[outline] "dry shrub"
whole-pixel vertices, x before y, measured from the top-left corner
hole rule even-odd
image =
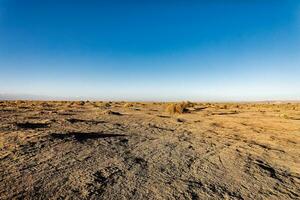
[[[296,110],[297,110],[297,107],[295,106],[291,109]]]
[[[95,101],[94,103],[93,101],[93,106],[96,107],[100,107],[104,104],[103,103],[102,101]]]
[[[85,102],[83,101],[71,101],[68,106],[69,107],[73,107],[74,106],[75,107],[80,106],[84,106],[85,104]]]
[[[290,117],[286,114],[281,114],[280,116],[281,118],[290,119]]]
[[[75,103],[80,106],[86,105],[85,104],[85,102],[83,101],[79,101]]]
[[[47,102],[42,102],[41,101],[40,106],[45,107],[50,107],[51,105]]]
[[[98,106],[104,108],[110,108],[112,106],[111,103],[107,102],[101,102],[103,103],[99,103]]]
[[[16,105],[25,104],[26,102],[22,100],[16,100],[15,103]]]
[[[186,102],[176,103],[172,103],[168,105],[167,104],[166,110],[168,113],[173,114],[180,114],[185,113],[187,112],[189,107],[193,107],[194,105],[194,104],[188,101]]]
[[[133,107],[133,104],[131,103],[125,103],[124,105],[124,109],[125,108]]]
[[[220,108],[223,109],[228,109],[228,105],[224,105]]]
[[[76,104],[74,103],[76,102],[72,101],[68,103],[67,107],[72,107]]]

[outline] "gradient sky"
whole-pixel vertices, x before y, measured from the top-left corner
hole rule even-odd
[[[220,0],[178,1],[158,0],[146,1],[128,0],[94,1],[22,0],[0,0],[0,94],[35,95],[54,97],[113,100],[186,100],[203,101],[212,100],[217,101],[240,100],[300,100],[300,0]]]

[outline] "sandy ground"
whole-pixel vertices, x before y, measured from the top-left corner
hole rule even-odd
[[[94,102],[47,102],[1,101],[0,106],[0,199],[257,199],[300,199],[300,104],[292,103],[277,104],[273,103],[255,104],[251,103],[235,104],[199,103],[189,109],[188,113],[172,115],[165,112],[166,104],[156,103]]]

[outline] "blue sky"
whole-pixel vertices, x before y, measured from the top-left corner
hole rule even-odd
[[[29,95],[38,95],[42,97],[72,98],[114,100],[161,100],[165,101],[182,100],[206,101],[253,100],[300,100],[300,1],[278,0],[228,0],[170,1],[166,0],[158,1],[117,0],[107,1],[64,1],[0,0],[0,94]]]

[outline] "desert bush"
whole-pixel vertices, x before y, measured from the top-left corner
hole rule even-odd
[[[47,102],[42,102],[41,101],[40,106],[45,107],[50,107],[51,105]]]
[[[85,102],[83,101],[73,101],[69,102],[68,108],[69,107],[76,106],[81,106],[85,105]]]
[[[168,113],[173,114],[181,114],[187,112],[189,107],[193,107],[195,105],[192,103],[187,101],[187,102],[176,103],[172,103],[168,105],[167,104],[166,110]]]
[[[25,104],[26,102],[22,100],[17,100],[14,102],[18,105],[21,104]]]
[[[84,101],[78,101],[77,104],[78,105],[82,106],[86,104],[85,103]]]
[[[291,109],[296,110],[297,110],[297,107],[295,106]]]
[[[125,108],[133,107],[133,104],[131,103],[125,103],[124,105],[124,109]]]
[[[223,109],[228,109],[228,105],[224,105],[220,108]]]
[[[286,114],[281,114],[280,116],[281,118],[290,119],[290,117]]]
[[[103,103],[100,101],[95,101],[91,103],[93,104],[92,105],[95,107],[101,107]]]
[[[109,102],[104,102],[102,105],[102,106],[107,108],[110,107],[111,107],[111,103]]]

